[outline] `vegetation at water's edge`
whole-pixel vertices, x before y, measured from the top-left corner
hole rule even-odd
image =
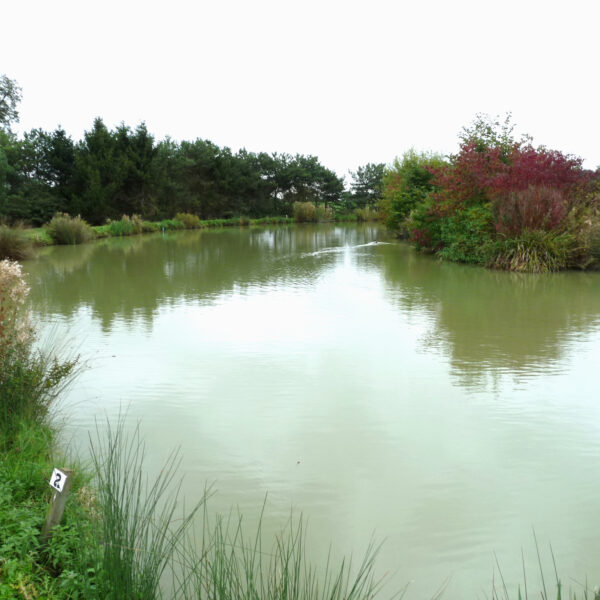
[[[209,517],[204,497],[183,516],[179,511],[178,487],[173,479],[179,459],[173,453],[155,481],[149,484],[144,473],[144,447],[138,433],[126,436],[121,424],[92,441],[92,471],[78,465],[62,523],[54,529],[49,543],[41,543],[40,534],[52,493],[47,481],[53,468],[64,459],[56,449],[56,431],[48,419],[53,402],[76,371],[77,359],[61,362],[34,350],[34,332],[24,307],[28,291],[17,262],[0,261],[0,467],[0,599],[96,599],[117,598],[141,600],[160,598],[256,599],[260,598],[371,599],[382,587],[374,575],[375,548],[370,545],[362,563],[354,567],[343,559],[336,568],[330,560],[321,569],[309,565],[305,552],[305,533],[301,520],[291,523],[272,544],[266,544],[259,527],[255,536],[247,540],[240,520]],[[203,507],[202,538],[195,540],[190,527],[193,517]]]
[[[406,152],[384,175],[383,198],[380,207],[389,228],[412,241],[419,250],[435,253],[444,259],[510,270],[536,273],[566,269],[600,268],[600,173],[583,169],[581,159],[542,147],[534,148],[528,135],[515,140],[509,114],[503,123],[479,114],[472,126],[462,130],[459,153],[448,158],[430,153]]]
[[[118,220],[109,220],[105,225],[91,226],[79,216],[73,217],[65,213],[57,213],[48,224],[40,228],[9,227],[5,225],[0,225],[0,259],[21,260],[32,257],[34,246],[59,245],[76,245],[96,239],[111,237],[120,237],[148,233],[194,229],[274,225],[288,225],[294,223],[313,222],[373,221],[379,219],[379,213],[371,208],[357,209],[352,213],[342,213],[334,214],[331,209],[305,202],[293,204],[294,217],[264,217],[257,219],[242,217],[223,219],[200,220],[198,216],[188,213],[179,213],[172,219],[165,219],[158,222],[144,221],[137,215],[124,215]]]

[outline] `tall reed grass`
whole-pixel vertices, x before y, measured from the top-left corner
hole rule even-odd
[[[290,518],[288,524],[271,543],[265,541],[261,528],[265,506],[255,532],[248,537],[245,533],[242,515],[217,516],[214,520],[210,518],[208,512],[204,511],[203,532],[201,540],[187,537],[187,544],[177,553],[177,563],[184,566],[178,585],[185,597],[209,600],[253,600],[266,599],[289,600],[346,600],[371,599],[382,591],[384,580],[375,578],[374,569],[378,546],[370,544],[362,561],[356,566],[346,559],[336,562],[330,555],[325,563],[319,568],[309,562],[306,549],[307,535],[303,520]],[[405,590],[401,590],[388,597],[400,598]]]
[[[5,225],[0,225],[0,260],[6,259],[19,260],[30,258],[33,252],[33,243],[31,239],[26,236],[20,227],[9,227]]]
[[[525,230],[516,238],[507,238],[501,241],[491,243],[487,250],[489,257],[488,266],[501,269],[518,272],[538,273],[555,272],[567,268],[575,251],[576,239],[568,232],[558,233],[554,231],[532,230]]]
[[[118,597],[144,600],[161,597],[160,582],[166,568],[171,565],[174,554],[195,514],[202,504],[203,498],[186,514],[179,518],[178,506],[180,483],[174,482],[179,461],[177,453],[172,453],[154,482],[148,481],[144,468],[145,445],[140,438],[139,427],[131,434],[126,435],[121,420],[114,429],[108,423],[106,435],[102,436],[97,432],[96,439],[92,441],[92,459],[96,477],[97,493],[96,500],[99,513],[99,532],[96,550],[96,562],[102,575],[98,582],[98,598],[112,598],[118,589]],[[179,590],[173,590],[174,597],[178,596]]]
[[[94,233],[91,227],[80,216],[72,217],[66,213],[57,213],[52,219],[46,228],[47,233],[53,240],[55,244],[70,245],[81,244],[89,241],[94,238]]]
[[[117,221],[109,221],[108,226],[108,232],[112,237],[127,236],[142,233],[144,228],[143,225],[143,221],[139,215],[134,214],[131,217],[127,215],[123,215],[121,219]]]
[[[0,263],[0,430],[2,434],[0,442],[9,442],[14,432],[23,420],[39,423],[43,423],[53,402],[73,376],[78,360],[61,361],[34,348],[35,334],[25,304],[29,291],[18,263],[3,259]]]
[[[336,566],[331,558],[319,570],[309,563],[306,550],[306,532],[302,519],[293,521],[270,543],[265,542],[260,521],[256,532],[248,538],[241,517],[211,517],[207,507],[206,493],[184,513],[179,511],[181,483],[177,478],[178,452],[171,453],[155,481],[148,481],[144,465],[145,451],[138,425],[132,433],[125,433],[124,423],[121,419],[115,428],[107,423],[106,434],[97,432],[92,444],[92,459],[96,478],[98,521],[97,544],[94,548],[93,571],[101,575],[95,581],[96,597],[147,600],[158,598],[189,598],[223,600],[261,599],[302,600],[314,599],[343,600],[370,599],[381,590],[382,582],[374,577],[374,562],[379,547],[370,544],[362,562],[355,567],[350,560],[342,559]],[[194,534],[195,517],[203,507],[200,534]]]
[[[329,207],[321,206],[317,206],[312,202],[294,202],[293,207],[293,216],[295,221],[300,223],[305,222],[319,222],[330,221],[334,219],[333,210]]]

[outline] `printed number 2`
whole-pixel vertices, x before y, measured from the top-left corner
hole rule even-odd
[[[64,486],[67,479],[67,475],[61,471],[59,469],[55,468],[52,473],[51,477],[48,483],[51,487],[59,492],[62,492]]]

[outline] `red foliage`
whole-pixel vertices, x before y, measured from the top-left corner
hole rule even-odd
[[[566,194],[558,188],[538,185],[533,185],[524,190],[519,190],[498,195],[494,203],[496,218],[496,231],[509,236],[516,236],[526,229],[535,230],[554,230],[559,226],[567,214],[569,205]]]
[[[442,190],[434,195],[435,205],[433,211],[439,216],[446,215],[470,205],[492,200],[497,210],[497,227],[499,231],[509,230],[513,233],[520,231],[520,227],[540,228],[544,229],[556,227],[564,218],[575,191],[594,179],[596,173],[582,169],[582,159],[551,150],[516,144],[508,151],[499,147],[488,148],[483,151],[472,141],[463,145],[451,165],[429,170],[434,176],[433,183]],[[533,185],[534,191],[528,191]],[[551,193],[550,188],[558,193]]]

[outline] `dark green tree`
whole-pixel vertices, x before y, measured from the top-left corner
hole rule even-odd
[[[352,199],[354,206],[362,208],[367,206],[373,209],[382,197],[383,182],[383,178],[385,171],[385,163],[370,163],[359,167],[356,172],[349,171],[352,178],[350,186],[352,194]]]

